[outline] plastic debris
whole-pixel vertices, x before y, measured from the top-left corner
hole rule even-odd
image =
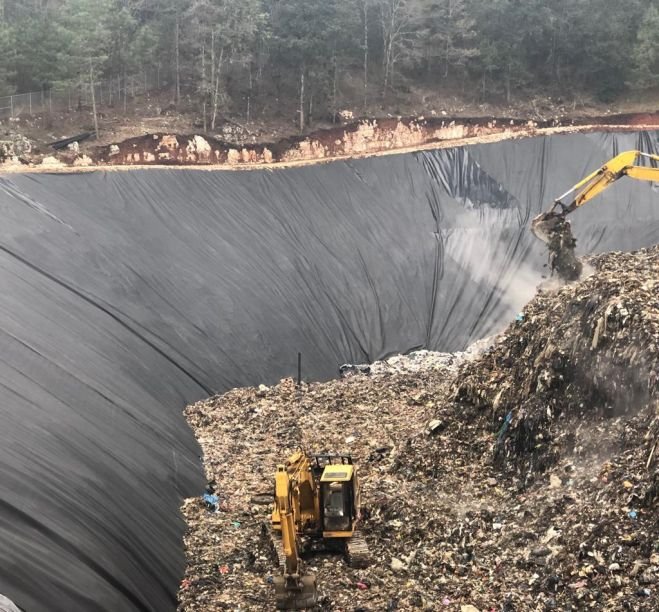
[[[218,496],[213,494],[205,493],[202,498],[208,509],[214,512],[219,511],[219,500]]]

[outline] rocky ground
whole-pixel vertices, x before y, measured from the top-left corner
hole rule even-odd
[[[275,561],[268,535],[269,506],[263,504],[272,493],[272,476],[276,465],[300,444],[312,451],[350,452],[359,467],[365,515],[364,531],[374,563],[365,570],[351,570],[339,556],[317,555],[306,559],[306,567],[317,575],[323,610],[461,610],[659,610],[659,549],[657,444],[659,433],[659,247],[630,254],[605,254],[589,261],[595,272],[585,280],[539,294],[491,346],[454,356],[422,352],[363,369],[350,369],[346,379],[297,387],[288,379],[273,387],[238,389],[189,407],[185,413],[203,448],[211,497],[186,500],[183,511],[189,527],[185,540],[188,563],[179,593],[180,611],[274,610],[273,576]]]

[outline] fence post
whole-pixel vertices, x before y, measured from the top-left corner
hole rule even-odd
[[[14,114],[13,99],[13,95],[11,95],[10,98],[10,117],[13,118]]]
[[[32,94],[30,91],[28,95],[29,97],[29,114],[32,115]]]

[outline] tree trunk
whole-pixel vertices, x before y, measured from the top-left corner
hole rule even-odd
[[[175,97],[177,107],[180,103],[180,33],[180,16],[179,11],[177,6],[176,20],[175,35],[175,65],[176,99]]]
[[[249,123],[251,119],[251,100],[253,88],[252,64],[252,62],[250,59],[249,66],[249,86],[247,100],[247,106],[246,121]]]
[[[363,64],[364,74],[364,110],[366,112],[368,96],[368,62],[369,58],[368,39],[368,0],[363,0],[363,8],[364,30],[364,38],[363,42],[364,46],[364,60]]]
[[[201,81],[199,87],[201,95],[202,108],[203,118],[203,127],[205,133],[207,130],[207,118],[206,114],[207,96],[208,88],[206,78],[205,46],[204,42],[202,42],[201,49]]]
[[[383,13],[383,19],[384,65],[383,97],[385,99],[390,85],[393,58],[396,35],[396,17],[398,5],[392,0],[388,24]]]
[[[95,91],[95,86],[93,68],[92,58],[90,56],[89,61],[89,71],[91,92],[92,104],[93,115],[96,139],[98,140],[99,134],[98,120],[96,104]]]
[[[217,68],[215,71],[215,88],[213,94],[213,109],[211,123],[211,129],[215,130],[218,106],[219,98],[219,87],[221,76],[222,66],[223,62],[224,48],[223,46],[220,51],[220,56],[218,60]]]
[[[451,47],[452,46],[451,29],[453,27],[452,22],[452,0],[448,0],[447,28],[446,44],[445,49],[445,63],[444,78],[447,78],[449,74],[449,67]]]
[[[305,71],[303,66],[300,75],[300,91],[299,122],[299,126],[300,132],[304,132],[305,122],[305,111],[304,107],[305,95]]]
[[[215,90],[215,81],[216,77],[215,62],[215,30],[211,28],[211,76],[210,85],[211,103],[214,108],[215,102],[213,97],[213,93]]]
[[[335,123],[338,109],[337,108],[337,73],[338,69],[337,64],[337,59],[336,44],[333,51],[333,83],[332,85],[333,89],[332,94],[332,123]]]

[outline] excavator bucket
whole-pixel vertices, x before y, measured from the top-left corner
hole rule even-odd
[[[274,576],[274,582],[276,597],[276,606],[278,610],[302,610],[314,608],[318,602],[318,595],[317,590],[316,577],[311,575],[301,577],[296,580],[282,576]]]
[[[564,218],[563,216],[552,211],[541,214],[534,218],[531,225],[531,230],[534,235],[543,242],[549,245],[554,235],[560,230],[564,222]]]
[[[562,213],[548,212],[540,215],[532,221],[531,231],[538,238],[548,245],[550,254],[549,259],[552,271],[557,273],[559,277],[567,281],[573,281],[579,278],[583,269],[583,265],[576,256],[576,241],[572,233],[571,226]]]

